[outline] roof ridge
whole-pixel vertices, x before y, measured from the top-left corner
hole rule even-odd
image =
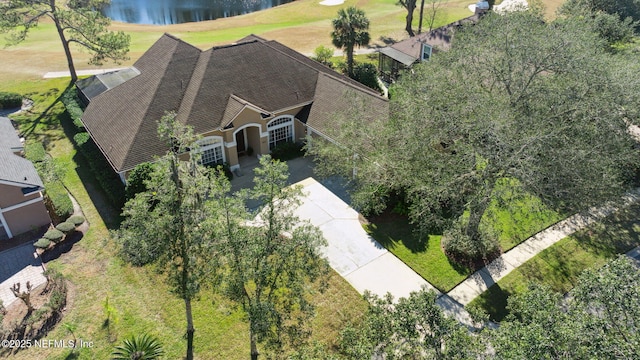
[[[325,73],[320,73],[323,75],[333,79],[342,83],[354,89],[357,89],[368,94],[368,95],[379,98],[385,101],[388,101],[388,99],[381,95],[376,91],[363,84],[362,85],[364,86],[360,87],[360,86],[356,87],[355,85],[350,82],[345,80],[340,77],[334,76],[333,74]]]
[[[187,45],[197,50],[201,52],[203,51],[199,48],[177,37],[176,36],[166,32],[160,37],[168,37],[174,40]],[[158,40],[160,40],[159,38]]]

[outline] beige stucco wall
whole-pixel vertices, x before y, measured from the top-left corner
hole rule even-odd
[[[0,184],[0,208],[4,208],[20,203],[39,197],[41,195],[37,192],[24,197],[20,187],[2,184]]]
[[[13,236],[15,236],[50,223],[51,221],[43,201],[38,201],[38,202],[3,213],[3,215]]]

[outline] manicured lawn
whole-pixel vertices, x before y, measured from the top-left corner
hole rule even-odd
[[[414,227],[406,217],[394,214],[386,213],[381,216],[375,217],[365,228],[374,238],[430,283],[443,292],[447,292],[471,274],[470,269],[450,262],[440,246],[441,234],[426,235],[422,238],[414,232]],[[506,251],[561,219],[560,215],[544,207],[537,198],[526,194],[515,194],[512,186],[514,181],[503,181],[497,185],[496,191],[498,195],[488,209],[484,220],[498,231],[500,244],[503,250]]]
[[[587,230],[582,231],[564,239],[547,249],[518,268],[501,280],[472,302],[468,306],[478,306],[490,314],[491,318],[496,321],[500,321],[507,313],[506,307],[508,297],[513,294],[525,292],[531,281],[546,284],[558,292],[565,293],[572,289],[580,273],[586,268],[602,266],[605,262],[618,254],[626,252],[640,244],[640,225],[638,218],[640,207],[636,205],[626,210],[611,216]]]
[[[377,217],[364,227],[369,234],[422,277],[441,291],[446,292],[465,279],[471,272],[467,269],[450,262],[442,250],[440,243],[441,235],[431,235],[421,238],[414,232],[414,228],[404,216],[386,213]]]
[[[529,237],[563,219],[564,217],[543,205],[539,199],[529,194],[516,191],[513,190],[517,184],[517,180],[513,179],[502,179],[496,186],[496,197],[491,203],[485,215],[486,222],[491,225],[494,230],[498,231],[499,240],[502,251],[505,252],[524,241]]]
[[[37,105],[28,114],[15,117],[28,141],[41,141],[63,171],[63,182],[80,204],[90,225],[89,231],[72,249],[46,265],[63,273],[71,283],[69,301],[62,322],[77,325],[76,337],[93,342],[93,347],[79,350],[79,359],[107,359],[115,344],[132,335],[147,332],[158,337],[162,343],[169,359],[181,358],[184,354],[186,346],[183,336],[185,328],[184,303],[172,295],[160,276],[151,268],[136,268],[123,263],[116,255],[116,246],[108,230],[117,227],[119,219],[118,211],[111,208],[92,175],[84,158],[78,155],[66,136],[60,123],[67,129],[72,127],[60,103],[50,106],[66,87],[68,80],[57,80],[24,82],[7,90],[28,93]],[[200,298],[193,303],[196,357],[203,359],[246,359],[249,354],[247,321],[241,309],[217,295],[212,289],[203,289]],[[339,331],[347,321],[359,318],[366,308],[366,304],[356,291],[337,274],[332,272],[327,290],[315,298],[318,315],[312,324],[313,339],[334,346]],[[16,359],[70,359],[70,349],[51,348],[34,348],[17,353]],[[107,328],[103,326],[106,318],[103,304],[108,298],[116,313],[110,325],[111,341],[107,335]],[[45,338],[71,340],[71,335],[58,324]]]

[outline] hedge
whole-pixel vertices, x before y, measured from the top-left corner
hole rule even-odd
[[[64,92],[61,99],[66,109],[78,131],[84,131],[84,126],[81,120],[83,113],[83,109],[82,104],[78,98],[76,90],[73,86]]]
[[[22,95],[17,93],[7,92],[0,92],[0,109],[8,109],[17,108],[22,106]]]
[[[34,163],[36,163],[44,161],[46,157],[46,152],[42,143],[38,142],[28,142],[25,147],[25,155],[27,159]]]
[[[74,215],[70,217],[66,221],[72,223],[76,226],[78,226],[82,224],[85,220],[83,216],[79,215]]]
[[[125,199],[125,187],[119,177],[114,171],[93,141],[87,133],[79,133],[74,136],[74,141],[81,154],[85,157],[92,173],[104,191],[111,203],[119,209],[124,205]]]
[[[60,241],[64,235],[60,230],[54,229],[52,229],[48,231],[43,235],[43,238],[56,242]]]
[[[65,221],[66,222],[59,223],[55,228],[60,231],[66,234],[74,230],[75,230],[76,225],[75,224],[71,222]]]
[[[38,248],[45,249],[49,247],[52,241],[46,238],[40,238],[39,240],[34,243],[34,246]]]
[[[45,184],[45,194],[51,203],[54,212],[56,216],[60,219],[65,219],[70,216],[73,212],[73,205],[70,199],[66,190],[60,181],[53,181]]]
[[[293,159],[304,155],[303,150],[304,145],[300,143],[285,142],[276,146],[271,152],[271,157],[276,160],[285,161]]]

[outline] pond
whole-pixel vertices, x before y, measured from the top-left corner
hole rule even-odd
[[[293,1],[291,0],[111,0],[111,4],[103,10],[103,14],[115,21],[139,24],[163,25],[210,20],[239,15],[266,9]]]

